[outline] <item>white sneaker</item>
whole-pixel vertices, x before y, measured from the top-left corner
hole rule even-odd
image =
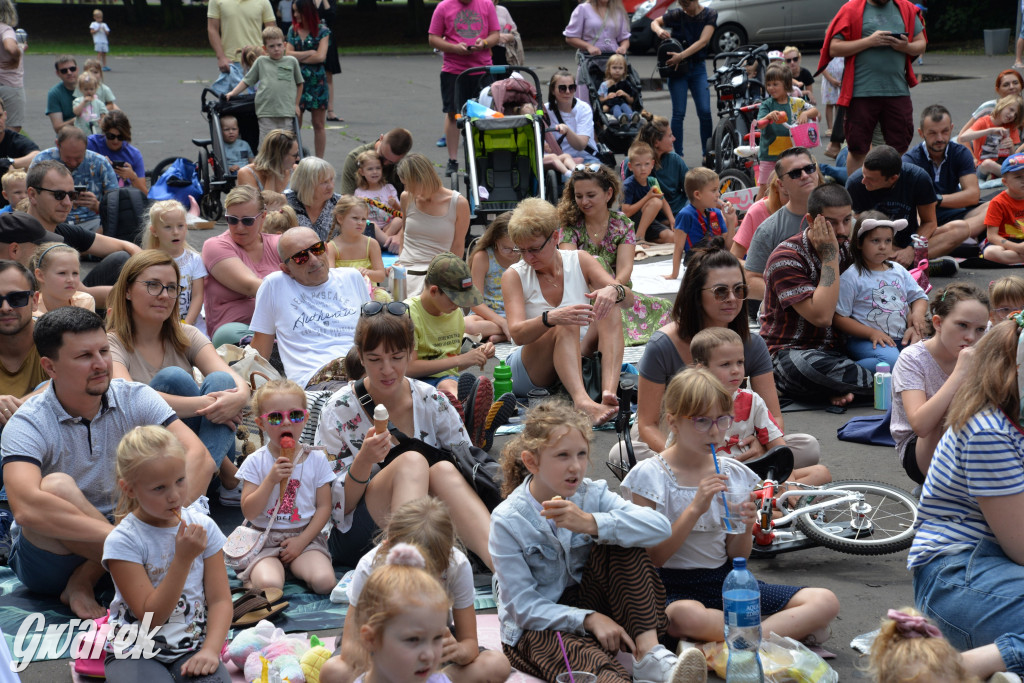
[[[658,644],[651,649],[645,656],[634,665],[633,672],[633,683],[689,683],[693,681],[706,681],[706,662],[703,663],[704,671],[704,678],[688,678],[687,671],[695,670],[693,656],[687,656],[689,663],[684,670],[685,660],[678,658],[662,645]]]
[[[209,503],[209,499],[204,495],[200,495],[193,503],[188,505],[186,509],[209,516],[210,512]]]
[[[219,500],[221,505],[227,507],[240,507],[241,495],[242,493],[243,483],[240,479],[238,485],[233,489],[228,489],[221,484],[219,486]]]
[[[707,661],[703,651],[694,646],[681,651],[678,659],[678,663],[673,672],[672,683],[706,683],[708,679],[708,670]]]

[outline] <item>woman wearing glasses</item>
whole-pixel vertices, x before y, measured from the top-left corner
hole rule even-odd
[[[216,344],[235,343],[248,333],[248,324],[252,319],[255,303],[255,296],[264,277],[280,269],[281,259],[277,249],[280,236],[262,233],[262,226],[265,215],[265,204],[259,191],[254,186],[238,185],[228,194],[225,202],[228,230],[220,235],[207,239],[202,248],[203,263],[207,271],[204,306],[208,332]]]
[[[278,129],[269,132],[261,143],[256,157],[253,162],[239,169],[237,176],[237,184],[252,186],[260,191],[267,190],[282,193],[288,188],[292,173],[299,160],[299,146],[294,132]]]
[[[632,221],[619,211],[613,211],[611,207],[621,199],[621,184],[618,176],[600,163],[577,166],[566,184],[558,207],[559,223],[562,227],[559,248],[585,251],[595,258],[617,283],[631,288],[630,279],[634,263],[636,239]],[[629,346],[646,344],[657,329],[669,323],[672,304],[667,300],[635,293],[633,307],[622,311],[623,327],[625,342]]]
[[[407,502],[428,494],[448,504],[460,540],[490,568],[494,567],[487,547],[490,517],[487,508],[450,461],[427,458],[437,455],[437,449],[468,453],[470,439],[459,416],[446,397],[430,385],[405,376],[414,342],[413,323],[403,302],[382,303],[374,301],[363,304],[355,332],[353,348],[364,371],[363,379],[349,383],[330,397],[320,416],[315,443],[322,444],[327,452],[338,456],[333,465],[338,476],[333,487],[334,514],[329,544],[334,564],[351,566],[372,547],[378,528],[382,528],[391,512]],[[374,414],[380,405],[387,410],[389,425],[402,435],[376,431]]]
[[[401,208],[405,216],[401,251],[397,263],[407,269],[407,293],[408,297],[417,296],[422,292],[425,275],[432,259],[439,254],[450,251],[461,258],[465,252],[465,243],[470,221],[470,212],[468,200],[457,192],[444,187],[432,162],[423,155],[413,153],[406,156],[398,163],[397,174],[405,188],[401,196]]]
[[[594,155],[595,148],[591,144],[594,134],[593,110],[586,103],[576,98],[577,84],[572,74],[564,68],[558,68],[550,79],[548,95],[548,122],[555,132],[555,139],[562,152],[574,158],[577,162],[592,163],[600,163]]]
[[[160,250],[145,250],[131,257],[125,264],[108,300],[107,326],[113,369],[112,378],[146,383],[156,390],[175,412],[199,437],[220,469],[221,480],[226,490],[236,489],[238,482],[234,476],[235,428],[241,421],[241,414],[249,398],[248,386],[218,355],[209,339],[193,326],[182,323],[179,307],[180,274],[175,260]],[[205,378],[201,385],[196,383],[193,373],[197,368]]]
[[[329,162],[317,157],[305,157],[296,167],[291,179],[290,188],[284,192],[289,205],[295,210],[300,226],[310,227],[317,233],[321,240],[327,240],[332,223],[332,213],[341,195],[335,193],[335,170]]]
[[[125,113],[120,109],[107,112],[100,122],[101,133],[90,135],[87,141],[87,149],[106,157],[111,162],[120,187],[132,186],[144,193],[148,193],[145,177],[145,166],[141,152],[131,144],[131,125]]]
[[[514,211],[509,223],[509,234],[523,259],[504,272],[502,283],[506,315],[511,336],[517,347],[508,358],[516,395],[526,396],[534,389],[548,389],[561,382],[578,410],[585,411],[596,426],[612,418],[618,407],[616,395],[623,353],[623,326],[619,310],[633,306],[634,298],[630,289],[616,281],[593,256],[584,251],[558,249],[554,238],[558,230],[558,215],[555,208],[541,198],[523,200]],[[602,390],[599,403],[589,395],[582,376],[581,357],[590,355],[600,351]]]
[[[740,336],[744,347],[744,364],[751,390],[763,399],[780,430],[785,432],[772,364],[765,342],[758,336],[750,333],[743,304],[748,292],[743,270],[737,258],[726,249],[721,237],[710,240],[709,246],[693,249],[671,313],[672,321],[652,335],[639,364],[638,406],[636,422],[631,434],[637,459],[643,459],[665,450],[666,435],[660,427],[661,402],[667,385],[674,375],[694,363],[690,351],[690,340],[703,329],[710,327],[730,328]],[[819,463],[821,446],[812,435],[786,433],[786,443],[794,452],[796,467],[806,467]],[[750,437],[747,446],[757,451],[763,449],[756,438]],[[611,460],[619,462],[618,445],[611,450]]]

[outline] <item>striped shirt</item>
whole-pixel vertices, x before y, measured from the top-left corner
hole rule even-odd
[[[959,431],[947,430],[937,447],[927,474],[919,507],[916,534],[908,559],[908,569],[924,565],[938,555],[953,554],[972,549],[983,539],[996,540],[977,503],[978,497],[997,497],[1013,495],[1024,491],[1024,433],[998,409],[986,408],[969,419],[965,427]]]

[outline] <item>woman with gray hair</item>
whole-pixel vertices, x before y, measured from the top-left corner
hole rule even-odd
[[[6,127],[20,133],[23,124],[25,101],[25,94],[23,82],[24,66],[22,57],[25,46],[18,42],[15,29],[19,21],[17,11],[12,0],[0,0],[0,98],[7,113]]]
[[[307,157],[302,159],[293,172],[289,189],[284,193],[290,206],[294,209],[298,218],[299,225],[312,228],[322,240],[327,240],[332,223],[332,212],[340,197],[335,191],[335,170],[329,162],[317,157]]]

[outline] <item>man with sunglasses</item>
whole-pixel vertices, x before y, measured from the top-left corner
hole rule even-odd
[[[783,241],[801,232],[808,224],[808,198],[821,181],[813,158],[808,150],[802,147],[790,147],[777,158],[776,166],[780,187],[789,197],[789,201],[754,229],[744,263],[750,299],[761,300],[764,296],[764,268],[771,253]]]
[[[0,377],[0,431],[37,386],[48,379],[40,362],[40,357],[32,338],[34,323],[32,316],[36,285],[35,280],[28,268],[16,261],[0,259],[0,363],[3,367]]]
[[[361,145],[350,151],[346,157],[340,176],[340,194],[353,195],[358,185],[357,166],[357,159],[363,152],[372,150],[376,152],[381,161],[383,172],[383,178],[382,182],[392,184],[400,196],[405,187],[398,177],[396,169],[398,163],[411,150],[413,142],[411,133],[403,128],[396,128],[379,136],[377,140]]]
[[[71,55],[65,54],[57,57],[55,61],[55,71],[60,81],[48,91],[47,99],[46,114],[50,119],[55,133],[59,133],[64,127],[75,125],[75,115],[73,109],[74,94],[79,74],[76,59]]]
[[[85,187],[72,202],[73,206],[66,220],[70,224],[82,227],[94,233],[102,227],[99,212],[101,198],[107,193],[118,189],[118,179],[109,160],[102,155],[87,149],[88,139],[86,133],[75,126],[62,128],[56,138],[56,146],[42,151],[33,159],[33,165],[42,161],[59,161],[72,173],[74,187]]]
[[[253,316],[249,327],[254,333],[251,345],[265,358],[270,358],[275,340],[288,378],[308,389],[336,390],[344,381],[337,369],[352,345],[361,305],[369,300],[368,289],[361,275],[353,268],[331,268],[324,241],[309,227],[296,227],[286,231],[280,238],[278,250],[282,262],[280,271],[267,275],[257,291]]]

